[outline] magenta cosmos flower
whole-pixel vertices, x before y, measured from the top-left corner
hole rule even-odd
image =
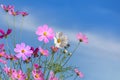
[[[12,76],[13,75],[14,76],[13,79],[16,80],[26,80],[26,75],[20,70],[13,72]]]
[[[28,13],[26,12],[20,12],[20,14],[24,17],[28,15]]]
[[[59,80],[57,77],[56,78],[53,71],[51,71],[50,74],[49,80]]]
[[[79,69],[74,69],[75,72],[77,76],[80,76],[78,77],[83,78],[84,77],[83,73],[78,70]]]
[[[21,13],[18,11],[14,11],[14,9],[13,9],[9,11],[9,14],[15,16],[19,15]]]
[[[87,36],[81,33],[78,33],[76,37],[77,37],[77,39],[81,42],[88,43],[88,38],[86,37]]]
[[[45,56],[46,56],[50,55],[48,54],[48,50],[45,50],[40,47],[39,49],[41,54]]]
[[[36,33],[39,37],[38,38],[39,41],[44,41],[44,43],[48,43],[50,39],[51,41],[54,37],[54,33],[52,28],[48,28],[48,25],[42,25],[44,26],[39,26],[36,32]]]
[[[43,75],[42,71],[38,70],[33,70],[32,73],[34,80],[45,80],[44,77],[44,73]]]
[[[0,39],[4,38],[5,37],[6,38],[12,31],[12,29],[8,29],[6,33],[5,34],[4,30],[0,29]]]
[[[13,50],[17,53],[16,56],[17,58],[21,58],[21,56],[24,61],[25,59],[26,61],[27,57],[31,57],[31,56],[33,52],[31,49],[31,47],[27,45],[26,47],[25,43],[20,43],[22,44],[17,44],[15,49]]]
[[[13,7],[15,6],[8,5],[8,6],[1,4],[1,8],[5,11],[7,12],[15,8]]]

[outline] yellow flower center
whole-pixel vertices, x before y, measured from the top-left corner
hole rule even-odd
[[[22,53],[25,53],[25,50],[21,50]]]
[[[61,39],[57,39],[57,43],[61,43]]]
[[[35,78],[39,78],[39,74],[37,74],[36,73]]]
[[[43,35],[46,36],[47,36],[47,32],[44,32]]]
[[[17,78],[21,78],[21,74],[20,76],[18,73]]]

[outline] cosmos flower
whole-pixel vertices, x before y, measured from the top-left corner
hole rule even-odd
[[[34,80],[45,80],[44,77],[44,73],[43,75],[42,71],[38,70],[33,70],[32,73]]]
[[[26,75],[20,70],[13,72],[13,74],[11,75],[13,75],[15,80],[26,80]]]
[[[38,54],[39,48],[34,49],[34,47],[31,47],[32,52],[33,51],[32,55],[33,53],[34,57],[38,57],[39,55]]]
[[[56,78],[53,71],[51,71],[50,74],[49,80],[58,80],[57,76]]]
[[[1,59],[0,58],[0,63],[6,64],[7,62],[5,60]]]
[[[48,53],[48,50],[45,50],[40,47],[39,50],[42,55],[46,56],[50,55]]]
[[[52,46],[51,45],[51,49],[55,54],[58,50],[58,47]]]
[[[3,69],[6,74],[12,78],[14,77],[13,74],[13,73],[17,71],[14,69],[12,69],[8,67],[7,66],[6,64],[5,67]]]
[[[78,33],[76,37],[77,37],[77,39],[81,42],[88,43],[88,38],[86,37],[87,36],[81,33]]]
[[[18,11],[14,11],[14,9],[13,9],[9,11],[9,14],[15,16],[19,15],[21,13]]]
[[[42,67],[38,65],[40,64],[34,64],[34,68],[37,69],[41,68]]]
[[[78,77],[79,76],[81,78],[83,78],[84,77],[83,73],[78,70],[79,69],[74,69],[74,71]]]
[[[1,51],[0,53],[0,57],[4,57],[6,55],[4,51]]]
[[[1,53],[4,49],[4,44],[0,44],[0,51]]]
[[[13,9],[14,9],[14,6],[8,5],[8,6],[1,4],[1,8],[5,11],[8,12]]]
[[[59,48],[63,48],[63,47],[67,46],[68,42],[68,40],[67,36],[66,36],[61,32],[57,32],[55,38],[54,36],[54,40],[55,46]]]
[[[44,41],[44,43],[48,43],[50,39],[51,41],[54,37],[54,33],[52,28],[48,28],[48,25],[42,25],[44,26],[39,26],[36,32],[36,33],[39,37],[38,38],[39,41]]]
[[[20,14],[24,17],[28,15],[28,13],[26,12],[20,12]]]
[[[5,38],[12,32],[12,29],[8,29],[6,33],[1,29],[0,30],[0,39]]]
[[[20,43],[22,44],[17,44],[15,49],[13,50],[17,53],[16,56],[17,58],[21,58],[21,56],[24,61],[25,59],[26,61],[27,57],[31,57],[31,56],[33,52],[31,49],[30,51],[31,47],[27,45],[26,47],[25,43]]]

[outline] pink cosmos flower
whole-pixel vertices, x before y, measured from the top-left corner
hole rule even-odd
[[[14,11],[14,9],[13,9],[9,11],[9,14],[15,16],[19,15],[21,13],[18,11]]]
[[[8,29],[6,33],[1,29],[0,30],[0,39],[1,39],[5,37],[6,38],[12,31],[12,29]]]
[[[46,56],[50,55],[48,54],[48,50],[45,50],[40,47],[39,49],[41,54],[45,56]]]
[[[16,56],[17,58],[21,58],[21,56],[24,61],[25,59],[26,61],[27,57],[31,57],[31,56],[33,52],[31,49],[30,51],[31,47],[27,45],[26,47],[25,43],[20,43],[22,44],[17,44],[15,49],[13,50],[17,53]]]
[[[48,25],[42,25],[44,26],[39,26],[36,32],[36,33],[39,37],[38,38],[39,41],[44,41],[44,43],[48,43],[50,39],[51,41],[54,37],[54,33],[52,28],[48,28]]]
[[[84,76],[83,73],[78,70],[79,69],[74,69],[74,70],[76,74],[77,75],[81,78],[85,77]]]
[[[86,37],[87,36],[81,33],[78,33],[77,35],[77,39],[81,42],[88,43],[88,38]]]
[[[26,12],[20,12],[20,14],[24,17],[28,15],[28,13]]]
[[[38,70],[33,70],[32,73],[34,80],[45,80],[44,77],[44,73],[43,75],[42,71]]]
[[[50,74],[49,80],[58,80],[57,76],[56,78],[53,71],[51,71]]]
[[[1,4],[1,8],[5,11],[7,12],[15,8],[13,7],[15,6],[8,5],[8,6]]]
[[[4,64],[8,63],[7,62],[1,59],[0,58],[0,62]]]
[[[3,69],[7,75],[11,77],[12,78],[14,78],[13,73],[17,71],[16,70],[10,68],[6,66],[8,65],[5,65],[5,67]]]
[[[58,51],[58,47],[52,46],[51,48],[54,53],[56,53]]]
[[[6,55],[4,51],[0,52],[0,57],[4,57]]]
[[[0,44],[0,51],[1,53],[4,49],[4,44]]]
[[[34,64],[34,68],[37,69],[41,68],[42,67],[37,64]]]
[[[13,75],[15,80],[26,80],[26,75],[20,70],[17,71],[12,74]]]

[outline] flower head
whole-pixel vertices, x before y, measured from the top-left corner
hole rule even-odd
[[[0,51],[1,53],[4,49],[4,44],[0,44]]]
[[[0,30],[0,39],[5,38],[12,32],[12,29],[8,29],[6,33],[1,29]]]
[[[77,39],[81,42],[88,43],[88,38],[86,37],[87,36],[81,33],[78,33],[76,37],[77,37]]]
[[[67,46],[68,42],[68,40],[67,36],[66,36],[61,32],[57,32],[55,37],[54,40],[55,46],[59,48],[63,48],[63,47]]]
[[[12,74],[13,75],[15,80],[26,80],[26,75],[20,70],[17,71]]]
[[[37,69],[41,68],[42,67],[37,64],[34,64],[34,68]]]
[[[20,12],[20,14],[24,17],[28,15],[28,13],[26,12]]]
[[[76,74],[77,75],[81,78],[85,77],[84,76],[83,73],[78,70],[79,69],[74,69],[74,71]]]
[[[19,15],[21,13],[18,11],[14,11],[14,9],[13,9],[9,11],[9,14],[15,16]]]
[[[50,55],[48,54],[48,50],[45,50],[40,47],[39,49],[41,54],[45,56],[46,56]]]
[[[32,46],[31,49],[33,52],[34,57],[38,57],[39,55],[38,54],[39,48],[34,49]]]
[[[39,27],[38,28],[36,32],[36,33],[39,37],[38,38],[39,41],[44,41],[44,43],[48,43],[50,39],[51,40],[52,40],[54,36],[54,33],[52,28],[48,28],[48,25],[44,25]]]
[[[32,74],[34,78],[34,80],[45,80],[44,77],[44,73],[43,75],[42,71],[38,70],[34,70],[33,69]]]
[[[17,58],[21,58],[21,56],[24,61],[25,59],[26,61],[27,57],[31,57],[31,56],[33,52],[31,49],[30,51],[31,47],[27,45],[26,47],[25,43],[20,43],[22,44],[17,44],[15,49],[13,50],[17,53],[16,56]]]
[[[4,57],[6,55],[4,51],[1,51],[0,53],[0,57]]]
[[[51,49],[55,54],[58,50],[58,47],[52,46]]]
[[[4,60],[0,59],[0,62],[4,64],[8,63]]]
[[[57,76],[56,78],[53,71],[51,71],[50,74],[49,80],[58,80]]]
[[[15,8],[13,7],[15,6],[8,5],[8,6],[1,4],[1,8],[5,11],[7,12]]]

